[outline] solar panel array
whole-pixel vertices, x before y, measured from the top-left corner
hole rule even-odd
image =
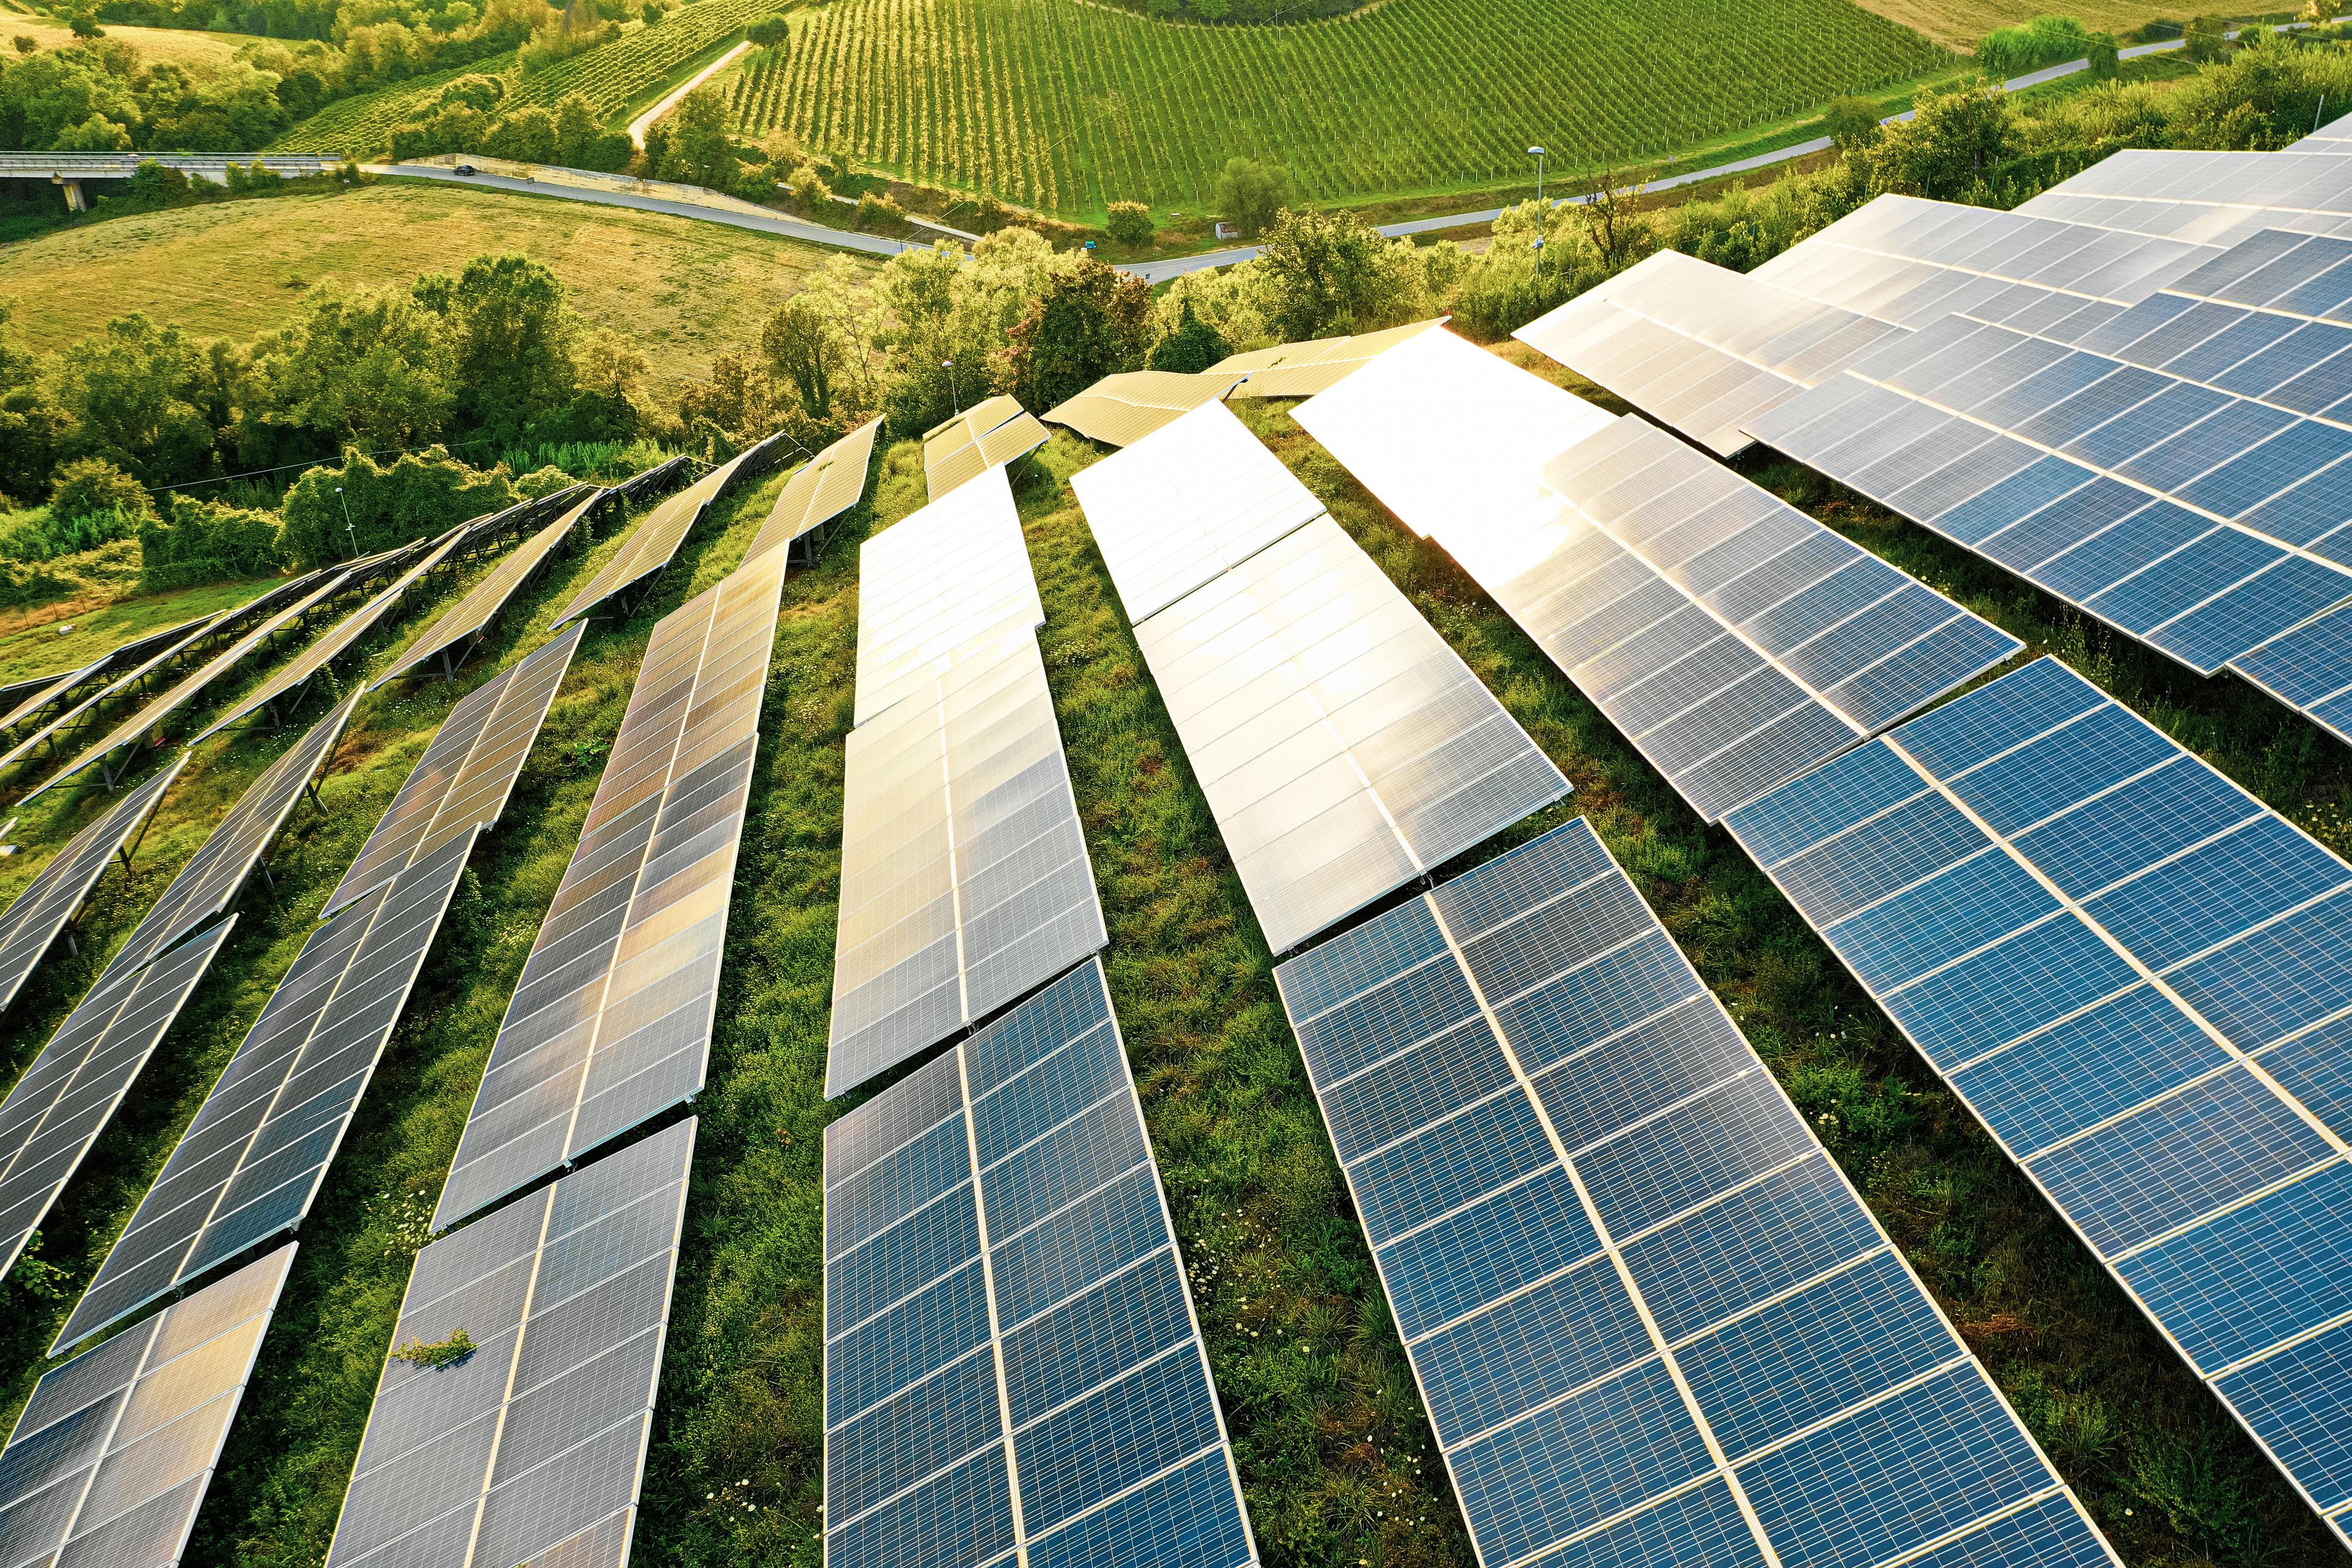
[[[883,421],[877,416],[827,446],[793,474],[783,488],[747,553],[746,560],[780,546],[789,546],[818,530],[856,505],[866,490],[874,446]]]
[[[0,1457],[0,1559],[69,1568],[171,1568],[181,1557],[286,1279],[295,1248],[276,1251],[42,1376]]]
[[[386,685],[434,659],[442,659],[444,674],[453,673],[457,663],[471,651],[514,595],[565,542],[585,517],[615,492],[593,489],[512,552],[416,638],[372,685],[371,689]]]
[[[138,635],[87,664],[73,669],[0,686],[0,732],[29,733],[34,720],[75,692],[88,689],[124,671],[141,667],[158,653],[175,648],[200,635],[217,635],[219,626],[252,613],[252,601],[246,605]]]
[[[830,1568],[954,1568],[1019,1562],[1035,1568],[1123,1563],[1225,1568],[1256,1561],[1230,1451],[1159,1179],[1099,963],[1090,963],[825,1130],[825,1560]]]
[[[921,672],[847,740],[841,883],[826,1094],[844,1093],[992,1013],[1105,947],[1108,939],[1042,658],[1033,633],[1024,626],[939,673]]]
[[[1328,516],[1305,526],[1136,627],[1136,636],[1271,948],[1280,952],[1568,793],[1567,780],[1371,559]]]
[[[999,467],[866,540],[860,553],[860,598],[855,719],[861,725],[912,675],[952,663],[960,647],[992,645],[1007,629],[1035,629],[1045,618],[1008,479]]]
[[[2317,234],[2352,234],[2352,173],[2326,153],[2126,150],[2116,153],[2032,199],[2017,210],[2029,216],[2053,217],[2155,237],[2226,247],[2263,228],[2285,228]]]
[[[2013,654],[2021,644],[1772,496],[1639,419],[1570,419],[1546,411],[1566,395],[1465,344],[1459,348],[1500,368],[1451,379],[1384,358],[1297,412],[1302,422],[1405,521],[1445,548],[1708,820],[1825,760]],[[1453,482],[1465,458],[1481,476],[1474,486]],[[1407,345],[1415,357],[1441,333]],[[1495,431],[1514,432],[1510,445],[1491,442]]]
[[[300,1223],[396,1023],[459,879],[475,836],[467,832],[316,930],[294,961],[68,1321],[52,1354]]]
[[[1221,400],[1247,376],[1242,372],[1186,373],[1148,370],[1108,374],[1042,416],[1045,421],[1065,425],[1093,440],[1125,447],[1205,404]]]
[[[2316,129],[2308,135],[2289,145],[2284,151],[2291,153],[2341,153],[2352,151],[2352,124],[2339,119]]]
[[[186,760],[184,752],[170,767],[133,789],[68,842],[0,914],[0,1011],[5,1011],[82,906],[95,884],[118,853],[128,861],[130,851],[164,793],[176,779]]]
[[[194,745],[264,708],[275,714],[278,704],[296,705],[318,673],[378,627],[400,607],[415,584],[459,548],[467,527],[460,524],[432,542],[400,576],[324,634],[269,679],[242,698],[189,742]]]
[[[1119,453],[1075,473],[1069,479],[1130,622],[1139,623],[1325,512],[1322,505],[1222,402],[1213,402],[1180,417]]]
[[[992,468],[997,468],[1045,444],[1051,434],[1012,397],[1000,395],[987,399],[927,432],[923,440],[923,457],[929,496],[935,502]]]
[[[697,1123],[689,1119],[597,1162],[426,1247],[418,1256],[327,1560],[330,1568],[426,1563],[437,1568],[508,1568],[517,1563],[619,1568],[627,1561],[664,1344]],[[475,1348],[445,1366],[396,1358],[399,1349],[442,1344],[462,1331]]]
[[[1307,397],[1327,391],[1364,363],[1412,337],[1444,324],[1443,316],[1371,333],[1310,340],[1233,354],[1210,368],[1209,374],[1246,372],[1249,378],[1229,395],[1237,397]]]
[[[763,471],[774,460],[776,445],[784,438],[780,432],[751,447],[665,502],[632,532],[622,547],[551,625],[556,628],[667,570],[688,534],[710,507],[718,503],[736,483]]]
[[[301,581],[310,585],[216,656],[121,722],[112,731],[25,796],[26,802],[125,748],[136,748],[204,690],[264,647],[279,631],[296,624],[310,611],[380,576],[401,568],[423,542],[316,572]],[[110,768],[109,786],[121,775]],[[123,689],[134,683],[127,677]],[[158,663],[171,656],[158,655]]]
[[[698,1093],[704,1081],[731,890],[786,563],[784,551],[772,551],[751,559],[656,626],[581,840],[546,916],[503,1020],[435,1217],[443,1227]]]
[[[581,640],[585,628],[578,624],[459,701],[451,710],[320,913],[325,919],[436,852],[453,838],[487,829],[498,820]]]
[[[2352,1541],[2352,1463],[2343,1413],[2352,1405],[2352,868],[2054,659],[2044,659],[1918,720],[1733,816],[1731,830],[2341,1535]]]
[[[1280,966],[1276,974],[1482,1564],[1967,1563],[2085,1567],[2115,1562],[2025,1431],[1780,1088],[1593,833],[1579,819]]]

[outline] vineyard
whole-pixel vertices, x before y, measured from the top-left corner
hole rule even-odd
[[[605,124],[616,125],[685,74],[686,69],[756,20],[782,8],[787,0],[698,0],[672,13],[657,26],[634,27],[619,39],[529,74],[519,72],[511,52],[331,105],[280,137],[271,150],[289,152],[342,152],[368,157],[383,152],[394,129],[415,118],[446,84],[468,72],[503,75],[507,84],[506,109],[535,104],[551,107],[574,90],[593,100]]]
[[[1224,158],[1242,153],[1289,164],[1306,194],[1318,199],[1472,188],[1528,174],[1527,145],[1544,142],[1570,162],[1637,159],[1810,110],[1833,96],[1919,75],[1952,60],[1937,44],[1845,0],[1724,4],[1717,0],[1391,0],[1349,17],[1289,26],[1213,26],[1160,22],[1078,0],[844,0],[808,17],[783,63],[755,56],[726,84],[747,133],[787,126],[810,145],[911,177],[994,194],[1045,211],[1097,215],[1111,199],[1198,205]]]

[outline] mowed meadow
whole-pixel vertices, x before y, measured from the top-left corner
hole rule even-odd
[[[1954,63],[1941,45],[1845,0],[1779,0],[1746,6],[1683,0],[1381,0],[1349,16],[1292,26],[1213,26],[1157,20],[1081,0],[840,0],[803,18],[782,65],[757,58],[740,69],[779,77],[745,91],[741,130],[791,129],[807,143],[915,179],[985,191],[1045,212],[1093,216],[1112,200],[1199,204],[1227,157],[1244,154],[1288,164],[1307,195],[1318,200],[1474,188],[1529,174],[1528,143],[1549,143],[1565,163],[1637,160],[1812,110],[1832,96],[1878,87]]]

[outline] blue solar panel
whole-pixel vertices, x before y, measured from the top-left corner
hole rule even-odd
[[[2044,659],[1905,727],[1727,820],[1738,836],[2226,1399],[2257,1389],[2263,1411],[2345,1409],[2352,1370],[2298,1348],[2352,1315],[2352,1174],[2346,1138],[2352,1069],[2352,868],[2054,660]],[[1903,774],[1971,819],[1968,833],[1889,837],[1874,803],[1902,793]],[[2272,1443],[2288,1473],[2319,1498],[2337,1460],[2305,1437]],[[1856,909],[1847,889],[1920,872],[1940,850],[1944,866],[1915,889]],[[2259,1436],[2305,1428],[2239,1405]]]
[[[1482,1562],[1612,1564],[1879,1562],[1965,1531],[1971,1539],[2054,1499],[2034,1528],[2057,1562],[2094,1537],[2038,1453],[1791,1106],[1584,821],[1572,822],[1279,967],[1283,994]]]
[[[835,1568],[994,1563],[1021,1550],[1031,1565],[1123,1562],[1216,1568],[1256,1561],[1203,1352],[1099,963],[1092,961],[827,1129],[825,1560]]]

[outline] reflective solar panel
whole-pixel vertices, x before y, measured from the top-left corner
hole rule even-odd
[[[127,860],[157,804],[187,763],[184,752],[163,771],[131,791],[67,844],[0,914],[0,1011],[6,1008],[83,904],[94,886],[118,853]]]
[[[1435,519],[1476,519],[1482,526],[1504,532],[1523,521],[1546,521],[1558,508],[1539,478],[1543,461],[1613,423],[1616,417],[1443,329],[1422,332],[1373,359],[1342,383],[1294,409],[1292,417],[1344,463],[1357,479],[1415,532],[1427,532]]]
[[[999,468],[1045,444],[1051,435],[1012,397],[1001,395],[987,399],[927,432],[923,441],[923,458],[929,498],[935,502],[993,468]]]
[[[776,445],[783,438],[781,432],[750,447],[656,509],[551,626],[558,627],[666,570],[696,524],[738,481],[762,471],[774,461]]]
[[[828,1128],[825,1142],[825,1562],[829,1568],[949,1568],[1024,1562],[1034,1568],[1105,1564],[1227,1568],[1257,1561],[1165,1202],[1099,963],[1090,963]]]
[[[1033,634],[1023,627],[936,675],[922,671],[847,741],[841,883],[826,1094],[844,1093],[1009,1003],[1105,946],[1108,940],[1043,661]]]
[[[794,473],[787,482],[747,553],[746,560],[774,548],[793,543],[855,506],[866,491],[873,448],[883,421],[877,416],[827,446]]]
[[[656,626],[581,839],[541,927],[498,1036],[434,1221],[443,1227],[698,1092],[704,1082],[728,914],[785,568],[785,552],[772,551],[750,560]]]
[[[292,1262],[295,1247],[288,1245],[43,1375],[0,1458],[0,1556],[9,1563],[69,1568],[169,1568],[179,1562]]]
[[[1271,948],[1278,953],[1569,792],[1566,779],[1370,558],[1328,516],[1297,531],[1136,627],[1136,636]]]
[[[2331,610],[2231,661],[2231,669],[2337,736],[2352,743],[2352,605]]]
[[[53,1353],[299,1223],[305,1215],[403,1008],[465,868],[474,836],[467,832],[312,932],[66,1323]]]
[[[320,912],[324,919],[433,854],[454,837],[485,830],[498,821],[585,630],[577,622],[556,638],[467,696],[452,709],[359,854]]]
[[[2339,118],[2317,129],[2283,150],[2290,153],[2342,153],[2352,151],[2352,123]]]
[[[174,713],[268,643],[276,633],[300,621],[310,610],[404,564],[411,553],[423,546],[422,542],[319,571],[302,581],[312,584],[217,655],[121,721],[111,731],[25,796],[27,802],[84,770],[158,733]],[[126,677],[124,690],[135,682]],[[158,655],[158,664],[171,656]]]
[[[227,711],[189,742],[192,746],[265,708],[274,709],[279,701],[297,702],[313,677],[395,613],[417,581],[450,556],[461,542],[466,527],[461,524],[436,539],[402,575],[324,634],[268,680],[233,704]]]
[[[1482,1563],[1885,1563],[1950,1539],[1978,1541],[2030,1508],[2036,1564],[2114,1562],[2046,1461],[1809,1128],[1584,820],[1576,820],[1282,965],[1277,981]]]
[[[1321,394],[1387,350],[1443,324],[1448,318],[1439,317],[1367,334],[1337,336],[1283,344],[1234,354],[1210,367],[1209,374],[1247,372],[1249,378],[1229,395],[1237,397],[1307,397]]]
[[[861,725],[879,710],[885,694],[894,692],[919,671],[945,667],[958,649],[984,646],[1002,629],[1035,629],[1045,618],[1008,480],[999,468],[867,539],[861,548],[856,721]]]
[[[1130,622],[1139,623],[1324,512],[1322,503],[1220,402],[1213,402],[1182,416],[1122,451],[1074,474],[1070,481]]]
[[[326,1563],[331,1567],[506,1568],[518,1563],[619,1568],[627,1562],[661,1362],[697,1123],[689,1119],[604,1158],[426,1247],[418,1256]],[[401,1348],[443,1344],[462,1331],[475,1347],[463,1359],[440,1366],[396,1357]]]
[[[2290,228],[2317,233],[2352,233],[2352,174],[2331,153],[2125,150],[2102,159],[2019,207],[2028,216],[2051,216],[2146,235],[2210,244],[2230,244],[2262,227]]]
[[[369,689],[380,688],[437,658],[443,661],[443,674],[451,674],[517,592],[536,574],[585,518],[614,492],[594,489],[500,561],[497,566],[411,643]]]
[[[2046,658],[1929,714],[1731,816],[1727,825],[1904,1030],[2341,1534],[2352,1502],[2352,1475],[2333,1438],[2352,1394],[2352,1364],[2336,1352],[2352,1339],[2352,1100],[2344,1093],[2352,1047],[2352,868],[2058,662]]]
[[[1043,415],[1044,421],[1066,425],[1089,438],[1117,447],[1128,447],[1202,405],[1219,400],[1246,378],[1243,373],[1188,373],[1148,370],[1110,374]]]

